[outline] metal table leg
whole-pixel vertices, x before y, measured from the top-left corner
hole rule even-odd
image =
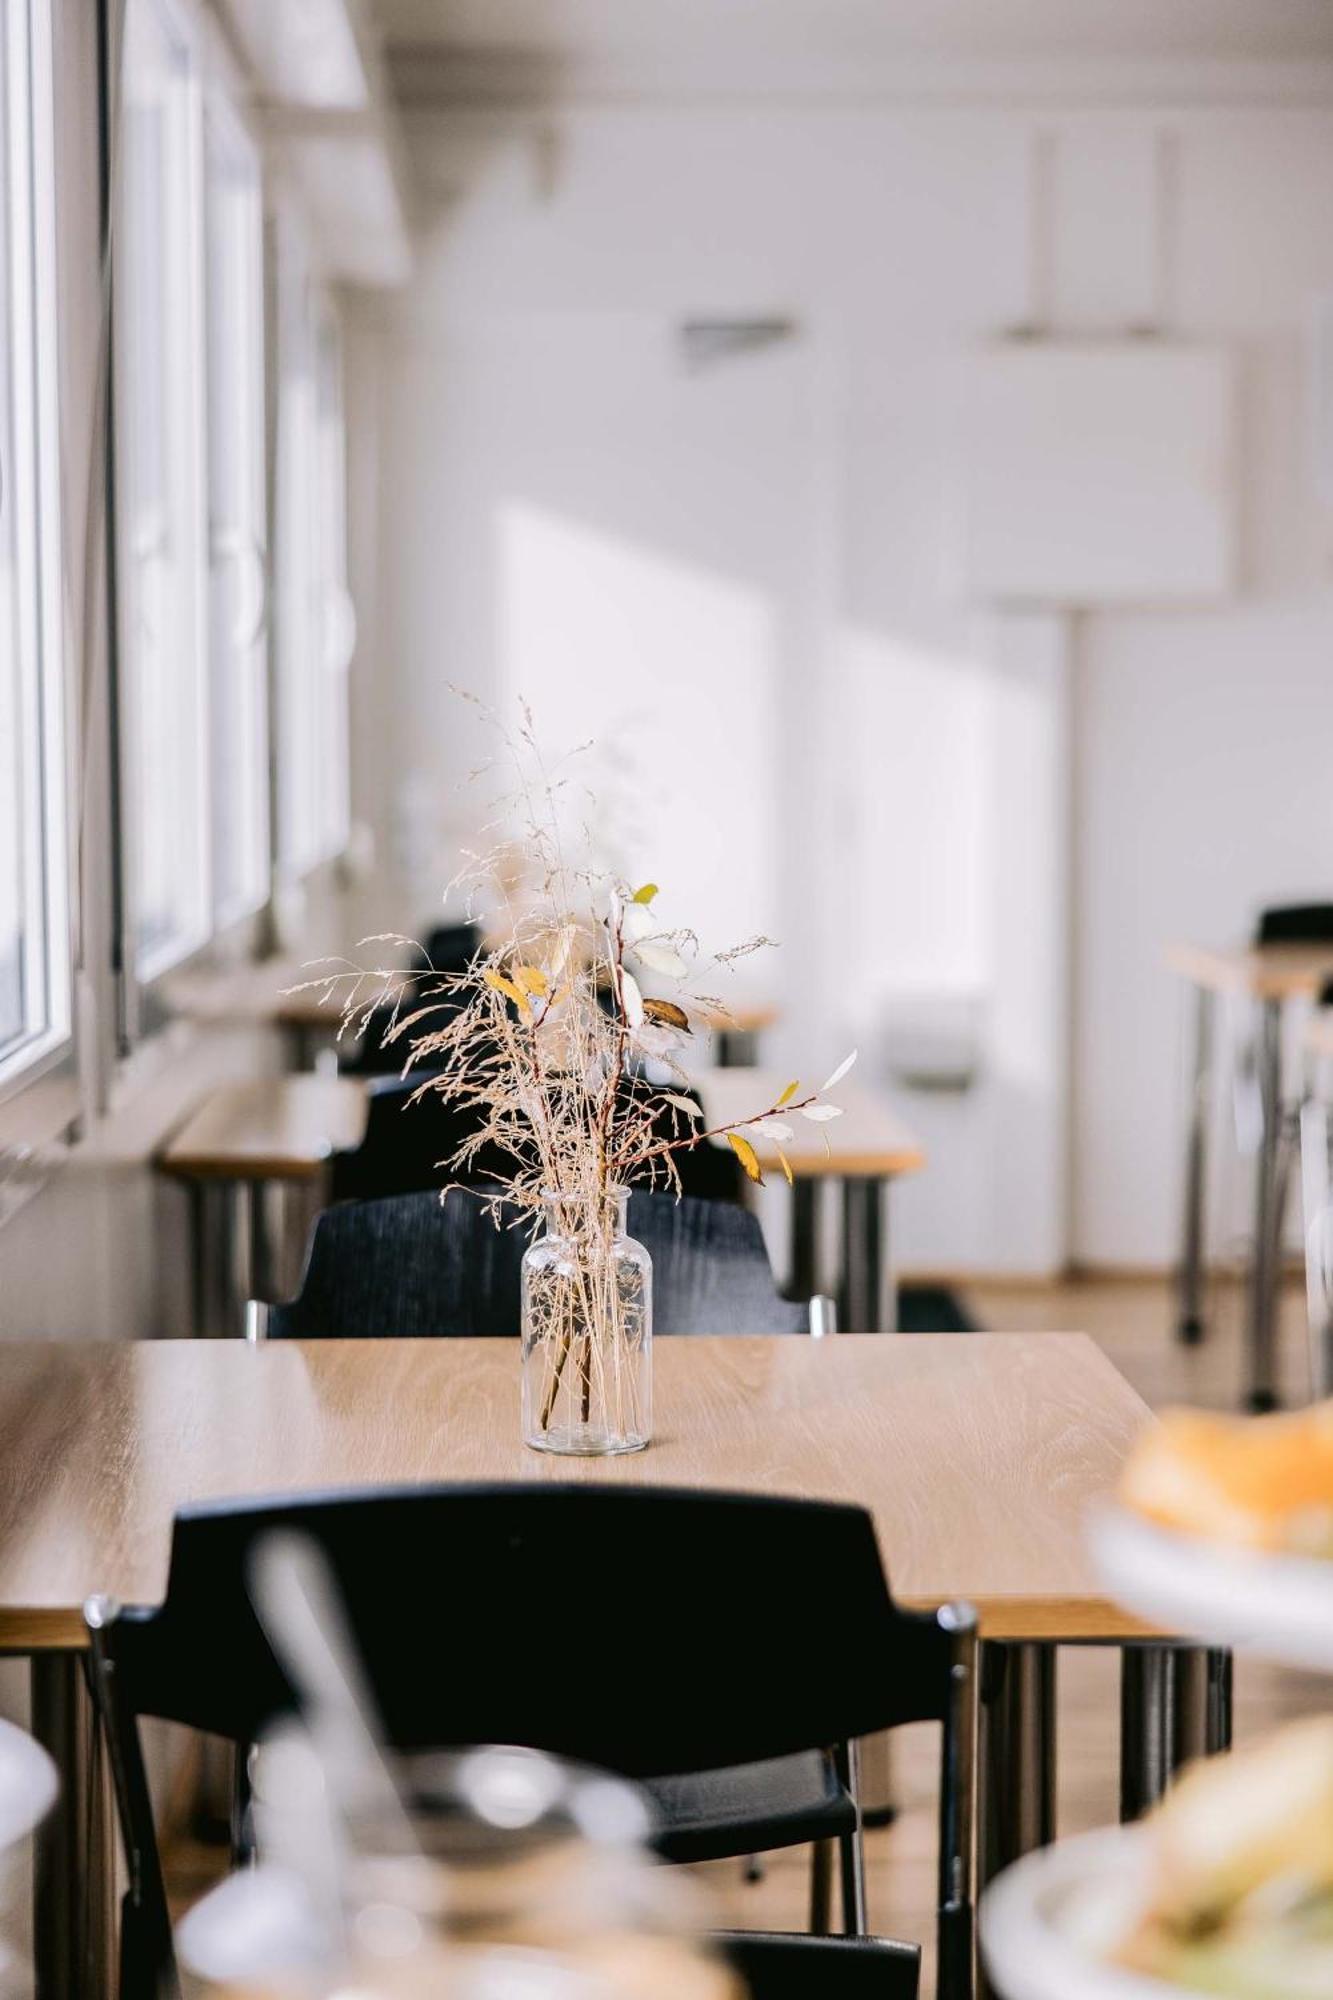
[[[1276,1407],[1276,1312],[1282,1224],[1277,1191],[1279,1155],[1282,1139],[1281,1059],[1281,1001],[1268,998],[1262,1002],[1257,1060],[1263,1117],[1262,1135],[1256,1162],[1254,1240],[1248,1325],[1248,1405],[1256,1412]]]
[[[1126,1822],[1137,1819],[1161,1798],[1175,1773],[1190,1759],[1227,1749],[1231,1739],[1232,1656],[1224,1650],[1148,1644],[1126,1646],[1122,1653],[1120,1818]]]
[[[881,1177],[843,1177],[842,1182],[842,1262],[840,1325],[851,1332],[877,1332],[897,1325],[896,1299],[886,1313],[884,1302],[887,1241],[885,1189]]]
[[[51,1754],[61,1775],[58,1804],[37,1835],[34,1873],[33,1936],[36,2000],[104,2000],[113,1989],[115,1926],[114,1829],[102,1738],[97,1727],[86,1682],[84,1656],[71,1650],[36,1653],[31,1658],[31,1723],[33,1734]]]
[[[813,1177],[797,1178],[791,1190],[790,1228],[789,1289],[792,1297],[804,1301],[814,1296],[819,1290],[819,1237],[821,1180]]]
[[[1203,1302],[1204,1232],[1206,1184],[1206,1154],[1214,1014],[1213,995],[1203,986],[1196,988],[1191,1098],[1187,1147],[1182,1254],[1179,1276],[1179,1302],[1178,1339],[1190,1345],[1201,1341],[1204,1333]]]
[[[1056,1817],[1056,1647],[1048,1642],[984,1642],[981,1651],[981,1733],[980,1876],[983,1884],[1026,1853],[1054,1840]]]

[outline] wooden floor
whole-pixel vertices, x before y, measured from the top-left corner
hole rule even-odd
[[[1088,1331],[1154,1407],[1176,1402],[1235,1408],[1240,1382],[1242,1293],[1230,1284],[1216,1288],[1209,1340],[1199,1349],[1182,1349],[1171,1338],[1169,1289],[1159,1281],[1102,1280],[1074,1285],[974,1287],[963,1298],[978,1325],[995,1330]],[[901,1731],[895,1743],[894,1787],[900,1812],[893,1826],[868,1835],[869,1903],[872,1927],[883,1933],[920,1941],[928,1947],[924,1993],[934,1991],[929,1946],[933,1917],[937,1735],[930,1729]],[[1059,1809],[1062,1832],[1113,1821],[1116,1812],[1118,1671],[1114,1652],[1066,1648],[1059,1658]],[[795,1850],[767,1857],[761,1882],[746,1882],[741,1863],[717,1863],[699,1871],[711,1921],[742,1927],[803,1928],[807,1918],[808,1851]],[[1284,1716],[1327,1703],[1325,1684],[1245,1661],[1237,1663],[1237,1737],[1249,1737]],[[1305,1398],[1303,1294],[1293,1285],[1283,1299],[1281,1342],[1284,1386],[1293,1401]],[[218,1872],[218,1850],[182,1841],[171,1854],[173,1901],[186,1906]]]

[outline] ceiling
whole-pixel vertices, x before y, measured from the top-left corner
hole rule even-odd
[[[745,90],[868,80],[899,66],[959,61],[1302,62],[1333,59],[1333,0],[372,0],[398,85],[408,102],[499,79],[592,88]]]

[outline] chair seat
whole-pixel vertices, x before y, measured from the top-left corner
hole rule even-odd
[[[645,1787],[657,1810],[659,1824],[652,1844],[663,1859],[674,1862],[697,1862],[835,1838],[855,1830],[856,1816],[853,1801],[838,1779],[830,1757],[820,1752],[809,1752],[763,1762],[649,1781]]]

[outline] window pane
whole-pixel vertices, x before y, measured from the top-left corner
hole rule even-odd
[[[304,247],[296,230],[284,222],[279,229],[277,267],[279,314],[279,393],[276,479],[277,643],[279,750],[279,858],[289,878],[310,871],[324,856],[321,792],[326,749],[323,739],[325,712],[322,700],[318,392],[314,294]]]
[[[12,1073],[35,1054],[60,1043],[68,1032],[67,908],[63,827],[62,665],[50,568],[56,559],[56,442],[49,360],[51,267],[49,162],[34,143],[40,120],[28,6],[12,0],[0,12],[0,408],[0,1072]]]
[[[326,316],[319,323],[317,355],[318,493],[320,613],[319,647],[322,679],[320,835],[323,854],[338,855],[346,847],[349,830],[349,698],[348,673],[355,641],[355,619],[347,580],[346,447],[340,349],[335,324]]]
[[[199,112],[190,54],[170,11],[153,0],[130,0],[125,27],[123,161],[116,291],[119,443],[123,470],[120,529],[126,773],[134,823],[129,829],[135,957],[140,977],[151,977],[204,941],[209,931],[205,740],[204,506],[202,476],[203,369],[199,271]]]
[[[253,147],[219,104],[210,108],[206,136],[206,286],[208,333],[208,444],[214,909],[221,926],[261,907],[267,899],[269,874],[266,577],[264,537],[264,448],[262,268],[262,202]]]

